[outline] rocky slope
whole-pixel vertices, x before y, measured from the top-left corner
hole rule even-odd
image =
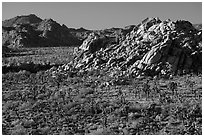
[[[75,70],[82,72],[86,72],[94,70],[106,70],[112,77],[123,75],[127,76],[158,75],[170,76],[172,74],[183,74],[191,72],[201,72],[202,68],[202,24],[192,25],[190,22],[181,20],[174,22],[170,20],[162,21],[158,18],[147,18],[137,25],[131,25],[124,28],[113,28],[102,30],[87,30],[83,28],[75,29],[62,25],[51,19],[45,19],[43,20],[32,14],[27,16],[18,16],[9,20],[3,21],[2,31],[3,37],[2,35],[3,50],[9,51],[8,47],[32,47],[55,46],[65,46],[82,45],[75,48],[75,59],[67,65],[65,64],[62,68],[67,71],[68,70],[72,71]]]
[[[65,25],[61,25],[55,21],[51,19],[45,19],[43,20],[33,14],[25,16],[18,16],[8,20],[3,21],[2,24],[2,38],[3,36],[2,44],[3,46],[19,48],[20,47],[35,47],[56,46],[68,46],[79,45],[82,43],[83,39],[79,36],[75,35],[78,30],[69,30]],[[87,30],[82,30],[79,32],[84,33],[82,32],[87,32]]]
[[[202,31],[194,28],[190,22],[181,20],[174,22],[170,20],[162,21],[158,18],[147,18],[140,24],[131,28],[131,31],[124,36],[117,35],[113,37],[103,34],[91,33],[85,41],[82,44],[79,48],[76,48],[76,56],[75,60],[67,65],[64,65],[64,70],[77,70],[81,72],[86,72],[94,70],[107,70],[109,75],[117,77],[121,75],[132,76],[153,75],[160,75],[169,76],[173,74],[183,74],[191,72],[202,72]]]
[[[5,47],[15,48],[24,47],[33,47],[66,46],[77,46],[81,45],[83,41],[87,38],[89,34],[93,32],[99,34],[97,35],[101,35],[101,34],[113,37],[119,35],[124,37],[134,26],[135,25],[128,26],[124,28],[113,28],[102,30],[89,30],[82,28],[83,27],[77,29],[73,28],[68,28],[65,24],[61,25],[52,19],[46,19],[42,20],[42,19],[33,14],[28,15],[20,16],[19,16],[6,20],[2,22],[2,45]]]
[[[36,24],[41,22],[42,20],[42,19],[38,17],[34,14],[30,14],[30,15],[17,16],[13,18],[6,20],[5,19],[2,23],[2,26],[7,27],[13,27],[17,24]]]

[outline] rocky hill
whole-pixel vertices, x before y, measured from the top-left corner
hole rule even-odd
[[[81,30],[83,29],[76,30],[72,30],[68,28],[64,25],[61,25],[52,19],[45,19],[43,20],[33,14],[25,16],[18,16],[8,20],[3,21],[2,24],[2,35],[3,39],[2,41],[2,45],[8,47],[13,47],[17,48],[22,47],[32,47],[63,46],[68,46],[79,45],[82,43],[84,39],[85,38],[81,36],[84,32],[85,34],[89,31],[87,30]],[[81,35],[77,35],[79,34],[76,32],[80,32]]]
[[[42,21],[42,19],[38,17],[34,14],[29,14],[31,15],[27,15],[19,16],[6,20],[2,22],[2,26],[5,27],[13,27],[18,24],[33,24],[38,23]]]
[[[3,22],[2,30],[3,38],[2,42],[4,51],[8,51],[8,47],[34,47],[57,46],[71,46],[75,45],[79,46],[75,50],[76,57],[71,63],[64,65],[63,69],[72,71],[75,70],[86,73],[93,70],[107,70],[107,73],[112,76],[118,76],[122,75],[139,77],[145,75],[162,75],[169,76],[173,74],[183,74],[191,72],[202,72],[202,24],[192,24],[188,21],[180,20],[174,22],[170,20],[161,21],[159,18],[147,18],[137,25],[131,25],[124,28],[113,28],[102,30],[87,30],[83,28],[76,29],[74,28],[68,28],[65,24],[61,25],[52,19],[45,19],[43,20],[32,14],[27,16],[19,16]]]
[[[102,30],[88,30],[82,27],[77,29],[73,28],[68,28],[65,24],[61,25],[52,19],[46,19],[42,20],[42,19],[33,14],[29,14],[31,15],[27,15],[19,16],[6,20],[2,22],[2,44],[3,46],[9,48],[32,47],[36,47],[69,46],[80,46],[84,40],[88,37],[89,34],[93,32],[100,35],[104,35],[114,37],[119,36],[124,37],[134,26],[135,25],[131,25],[124,28],[113,28]]]
[[[190,22],[181,20],[174,22],[170,20],[161,21],[159,18],[148,18],[144,20],[140,24],[136,26],[130,27],[125,36],[118,35],[115,37],[108,36],[102,33],[99,34],[94,32],[90,34],[80,47],[75,50],[76,57],[75,60],[67,65],[64,65],[64,70],[77,70],[83,73],[95,70],[107,70],[108,75],[115,77],[122,76],[131,76],[140,77],[144,75],[148,75],[152,76],[159,75],[169,76],[173,74],[183,74],[191,72],[202,72],[202,31],[194,28],[194,27]]]

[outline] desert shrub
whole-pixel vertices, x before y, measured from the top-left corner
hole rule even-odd
[[[57,68],[52,71],[41,71],[37,73],[31,73],[24,71],[17,73],[8,73],[2,75],[2,134],[32,134],[36,135],[61,134],[81,134],[79,135],[88,134],[138,134],[142,135],[157,134],[202,134],[202,106],[201,99],[183,95],[184,90],[190,91],[190,87],[182,89],[184,84],[184,79],[180,78],[164,81],[161,79],[156,80],[156,83],[149,78],[143,79],[134,79],[135,81],[126,85],[113,85],[109,84],[107,88],[100,88],[99,86],[106,82],[111,84],[112,77],[104,75],[100,77],[87,75],[83,76],[70,77],[60,71]],[[179,83],[178,91],[180,96],[176,97],[168,92],[169,90],[167,86],[171,81]],[[57,87],[51,72],[55,71],[64,77],[58,81],[61,86]],[[198,90],[197,86],[201,79],[198,80],[192,89]],[[148,92],[154,95],[148,97]],[[141,94],[144,94],[139,98],[137,96]],[[161,96],[157,96],[154,94],[158,94]],[[177,99],[181,97],[181,100]]]

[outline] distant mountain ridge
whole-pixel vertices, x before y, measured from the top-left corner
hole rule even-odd
[[[6,20],[2,22],[2,32],[3,38],[2,42],[3,46],[7,46],[13,48],[13,47],[17,48],[22,47],[37,47],[58,46],[68,46],[79,45],[82,43],[83,39],[81,35],[77,35],[77,32],[83,33],[89,30],[87,30],[80,28],[79,30],[69,29],[65,24],[61,25],[52,19],[46,19],[42,20],[42,19],[33,14],[29,14],[31,15],[27,15],[19,16]]]
[[[89,34],[93,32],[95,33],[113,37],[119,37],[123,38],[128,33],[133,30],[136,26],[137,25],[130,25],[123,28],[110,28],[102,30],[89,30],[82,27],[80,28],[70,28],[63,24],[61,25],[52,19],[42,19],[38,17],[34,14],[29,14],[31,15],[27,15],[17,16],[13,18],[2,21],[2,45],[4,46],[13,48],[13,47],[17,48],[22,47],[39,47],[60,46],[80,46],[84,40],[88,37]],[[196,24],[193,26],[197,29],[202,29],[202,24]]]
[[[6,20],[5,19],[2,23],[2,26],[7,27],[14,27],[14,25],[19,24],[32,24],[39,23],[43,20],[42,19],[38,17],[34,14],[30,14],[30,15],[17,16],[13,18]]]
[[[99,34],[104,34],[108,36],[113,36],[113,37],[120,34],[124,35],[132,29],[133,27],[123,28],[125,29],[119,28],[113,28],[102,30],[89,30],[82,27],[80,28],[70,28],[65,25],[61,25],[52,19],[42,19],[38,17],[34,14],[29,14],[31,15],[25,15],[19,16],[9,19],[2,21],[2,34],[3,36],[2,45],[8,47],[12,48],[29,47],[38,47],[59,46],[80,46],[85,39],[87,38],[90,33],[94,32]]]

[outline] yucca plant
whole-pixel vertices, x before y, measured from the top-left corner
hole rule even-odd
[[[172,94],[177,96],[178,94],[177,90],[178,84],[175,82],[171,82],[168,84],[170,91],[171,89]]]
[[[104,129],[107,128],[108,124],[107,123],[107,118],[108,116],[105,108],[102,108],[102,124]]]
[[[152,89],[155,96],[156,94],[159,95],[159,99],[161,94],[160,89],[161,91],[160,87],[159,82],[156,80],[154,80],[153,84],[153,88]]]
[[[126,102],[125,97],[122,91],[121,87],[119,87],[118,92],[118,94],[120,97],[121,104],[124,104]]]
[[[151,90],[150,89],[149,80],[147,80],[146,83],[145,82],[142,86],[142,92],[145,93],[146,99],[146,101],[148,97],[149,99]]]
[[[197,95],[196,93],[196,90],[194,89],[195,83],[195,81],[189,81],[189,87],[191,91],[192,94],[193,92],[195,99]]]

